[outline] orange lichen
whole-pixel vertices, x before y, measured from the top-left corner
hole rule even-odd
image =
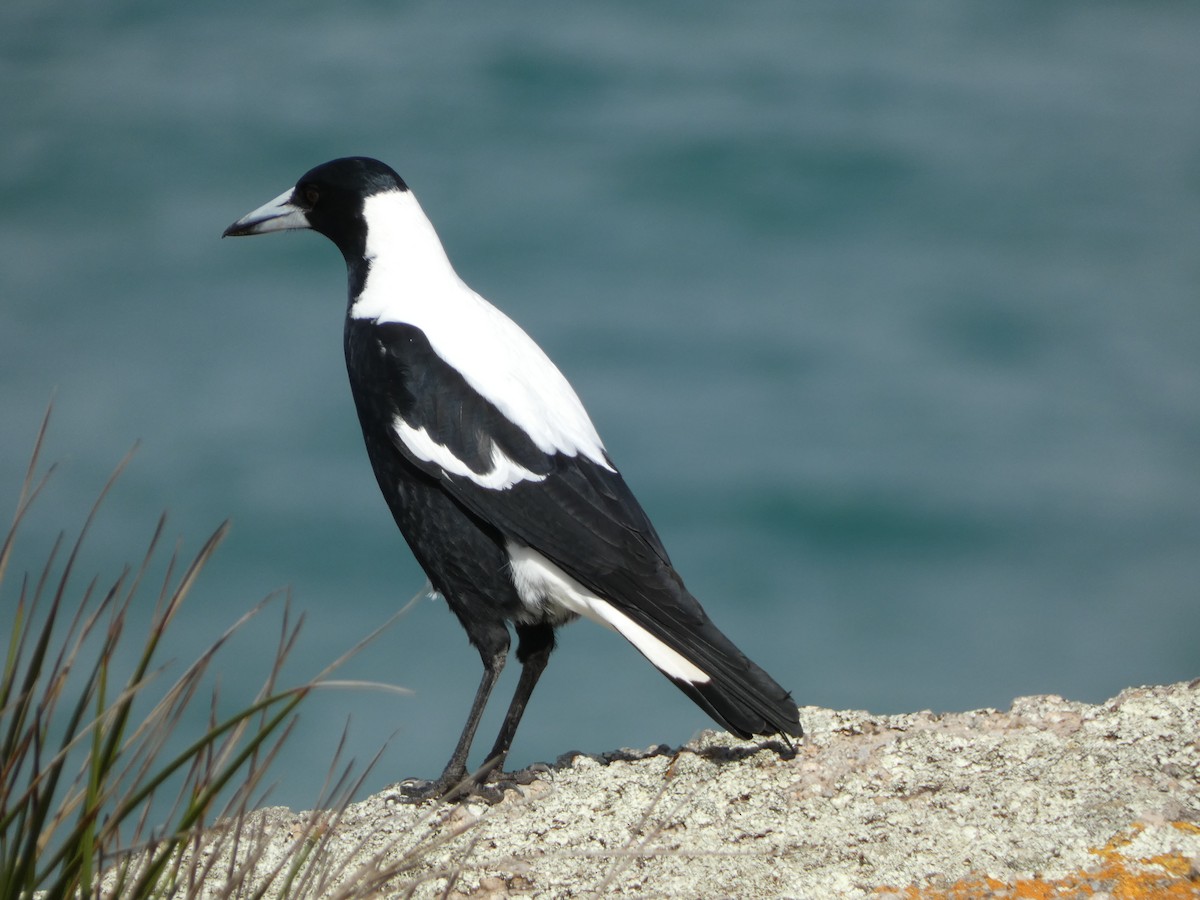
[[[888,894],[910,900],[1065,900],[1069,898],[1089,898],[1101,893],[1118,900],[1194,900],[1200,896],[1200,878],[1191,860],[1178,853],[1171,853],[1133,860],[1122,853],[1145,827],[1136,823],[1125,831],[1115,836],[1102,847],[1089,851],[1101,859],[1099,866],[1053,879],[1037,877],[1006,882],[988,877],[969,877],[947,885],[933,884],[877,888],[876,894]],[[1176,821],[1172,826],[1189,834],[1200,834],[1200,826]]]

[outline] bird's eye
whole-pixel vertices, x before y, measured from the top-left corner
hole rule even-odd
[[[319,191],[314,185],[304,185],[297,189],[298,198],[305,209],[310,210],[315,206],[319,198]]]

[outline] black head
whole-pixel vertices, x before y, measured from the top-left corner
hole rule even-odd
[[[326,236],[336,244],[348,262],[361,258],[365,244],[366,224],[362,214],[365,198],[389,191],[408,191],[407,185],[395,171],[380,161],[366,157],[347,157],[324,163],[306,172],[297,182],[295,187],[238,220],[226,229],[223,236],[241,236],[296,229],[311,229]]]

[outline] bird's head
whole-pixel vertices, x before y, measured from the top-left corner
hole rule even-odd
[[[367,226],[363,212],[366,198],[388,192],[408,192],[407,185],[395,171],[380,161],[365,157],[348,157],[334,160],[315,167],[303,175],[294,186],[266,204],[245,215],[225,229],[223,236],[246,236],[286,230],[310,229],[324,235],[336,244],[348,261],[362,256]]]

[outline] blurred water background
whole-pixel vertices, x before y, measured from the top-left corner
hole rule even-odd
[[[803,703],[890,712],[1002,706],[1029,692],[1099,702],[1127,686],[1200,676],[1200,6],[1193,4],[495,3],[9,3],[0,12],[0,501],[11,510],[43,408],[56,398],[46,457],[61,465],[23,533],[0,613],[10,617],[20,571],[39,567],[59,529],[75,530],[108,473],[136,439],[142,446],[101,515],[79,569],[111,578],[139,555],[162,509],[186,553],[228,516],[234,528],[194,591],[166,654],[185,663],[261,597],[285,587],[308,620],[289,677],[309,677],[386,619],[424,583],[378,496],[358,433],[340,354],[345,271],[335,248],[311,233],[221,242],[226,224],[287,188],[309,166],[343,154],[372,154],[392,164],[416,190],[465,280],[523,324],[568,374],[693,590],[728,633]],[[366,789],[441,771],[480,675],[478,657],[441,603],[424,600],[343,673],[413,688],[413,697],[347,690],[314,696],[280,761],[274,801],[304,807],[314,800],[347,715],[350,754],[364,760],[392,738]],[[709,720],[618,638],[585,622],[568,629],[518,735],[511,763],[687,739]],[[270,615],[237,644],[220,669],[223,703],[247,702],[260,682],[277,625]],[[488,748],[515,680],[515,665],[499,687],[476,750]]]

